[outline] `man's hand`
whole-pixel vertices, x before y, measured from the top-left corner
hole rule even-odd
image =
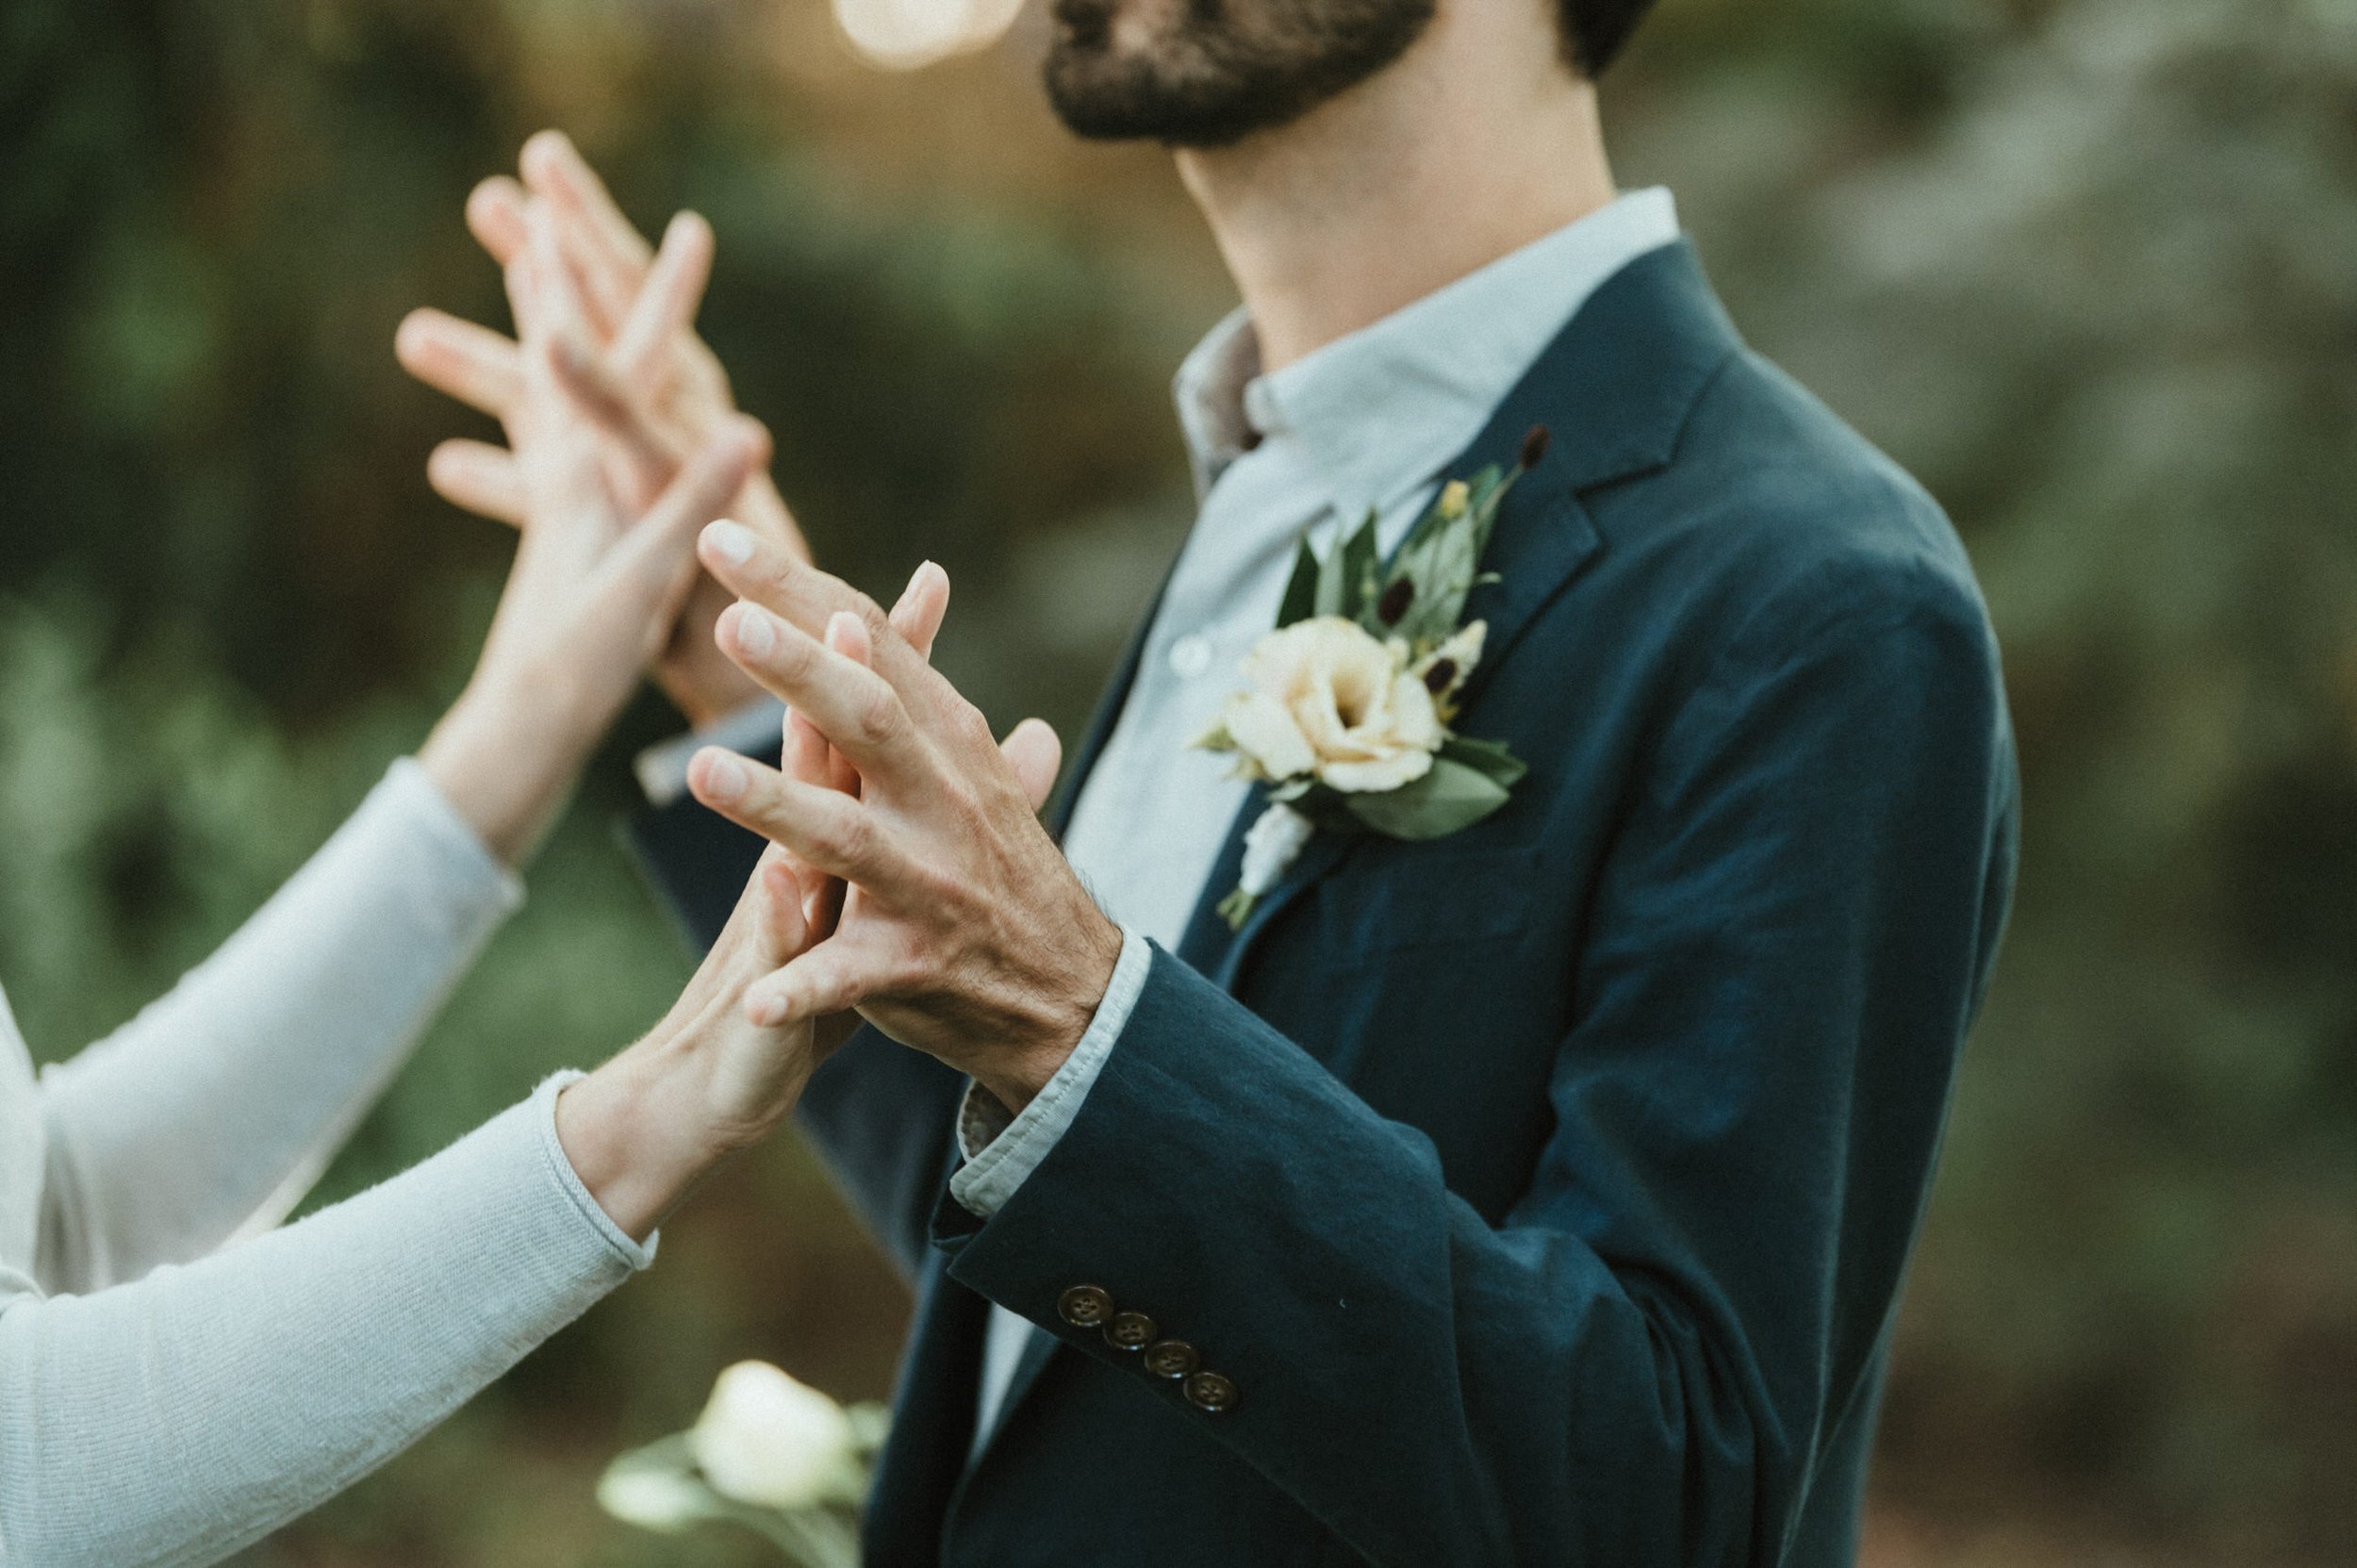
[[[720,645],[748,674],[783,700],[857,772],[857,797],[711,748],[697,755],[688,779],[697,799],[852,888],[832,935],[748,991],[749,1016],[764,1024],[855,1009],[885,1033],[970,1074],[1012,1110],[1027,1104],[1077,1046],[1109,984],[1123,938],[1092,900],[1035,816],[1061,755],[1052,730],[1028,719],[999,747],[981,714],[924,659],[874,602],[745,528],[721,523],[707,531],[700,550],[708,571],[745,600],[719,619]]]
[[[526,143],[521,162],[526,184],[497,177],[480,184],[467,205],[469,226],[502,267],[511,266],[545,229],[564,270],[566,291],[578,305],[546,326],[561,347],[557,366],[585,426],[602,434],[610,482],[627,505],[638,506],[664,487],[684,454],[700,449],[738,417],[725,371],[690,326],[710,270],[713,236],[701,218],[683,212],[668,227],[660,252],[649,248],[568,140],[546,131]],[[425,308],[404,320],[395,343],[402,364],[421,380],[503,421],[513,445],[525,376],[516,343],[500,333]],[[711,723],[757,694],[757,688],[715,649],[710,629],[730,598],[707,579],[697,586],[654,665],[655,677],[694,724]],[[477,441],[451,439],[437,448],[428,463],[429,480],[445,500],[495,520],[521,523],[525,490],[512,450]],[[807,558],[801,536],[766,470],[750,475],[732,503],[732,515]]]

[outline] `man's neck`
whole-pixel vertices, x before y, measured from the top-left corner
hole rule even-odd
[[[1591,86],[1572,77],[1553,58],[1554,43],[1541,7],[1451,5],[1446,0],[1427,35],[1389,70],[1297,121],[1225,149],[1179,151],[1179,171],[1205,213],[1254,321],[1264,371],[1292,362],[1610,203],[1616,197]]]

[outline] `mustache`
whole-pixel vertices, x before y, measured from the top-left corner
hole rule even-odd
[[[1070,42],[1089,46],[1104,44],[1125,0],[1054,0],[1049,8],[1050,17]],[[1197,32],[1215,28],[1226,21],[1226,0],[1179,0],[1186,29]]]
[[[1075,42],[1093,45],[1102,43],[1109,35],[1121,0],[1054,0],[1049,12],[1056,25]]]

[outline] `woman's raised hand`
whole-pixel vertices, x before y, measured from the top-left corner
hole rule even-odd
[[[521,523],[518,552],[476,670],[466,690],[420,754],[423,766],[494,851],[510,862],[520,859],[559,805],[571,779],[678,625],[682,605],[701,577],[692,551],[697,531],[722,511],[768,458],[767,436],[755,421],[733,414],[706,435],[697,450],[657,470],[644,462],[620,487],[599,431],[576,412],[564,376],[584,308],[545,214],[535,236],[506,265],[508,287],[523,334],[517,355],[517,390],[506,414]]]
[[[560,349],[557,370],[574,397],[570,411],[598,436],[609,478],[628,509],[644,506],[688,455],[738,418],[727,375],[692,326],[712,263],[713,235],[701,217],[683,212],[668,227],[659,249],[651,248],[625,218],[585,159],[559,132],[542,132],[527,142],[520,161],[524,183],[502,176],[483,181],[467,205],[469,226],[494,258],[509,269],[546,239],[573,305],[548,326]],[[517,426],[530,381],[524,344],[437,310],[420,308],[404,321],[395,345],[402,364],[420,380],[503,421],[510,447],[455,438],[437,447],[427,466],[433,487],[453,503],[499,520],[523,522],[529,498]],[[714,646],[710,629],[730,598],[704,578],[691,591],[652,665],[657,681],[695,724],[710,723],[760,693]],[[807,559],[807,549],[764,466],[748,475],[727,508],[733,517]]]

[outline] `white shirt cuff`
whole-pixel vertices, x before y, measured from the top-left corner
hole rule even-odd
[[[1110,1056],[1140,996],[1151,964],[1151,946],[1140,933],[1125,927],[1123,947],[1106,993],[1086,1032],[1063,1065],[1022,1112],[1011,1116],[1004,1104],[979,1084],[969,1082],[961,1107],[957,1131],[964,1164],[950,1177],[950,1194],[965,1209],[985,1219],[993,1217],[1045,1158],[1076,1118],[1083,1101]]]
[[[774,760],[782,751],[784,705],[774,698],[766,696],[751,700],[710,724],[645,749],[635,759],[635,772],[648,802],[658,808],[669,806],[685,793],[688,765],[697,751],[709,744]]]

